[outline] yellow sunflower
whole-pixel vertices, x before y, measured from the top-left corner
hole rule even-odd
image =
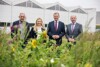
[[[12,49],[13,53],[15,50],[15,48],[13,46]]]
[[[43,33],[42,34],[44,38],[47,38],[47,31],[43,31]]]
[[[92,67],[92,64],[90,63],[86,63],[84,67]]]
[[[37,44],[37,42],[34,38],[32,41],[32,47],[35,48],[36,48]]]

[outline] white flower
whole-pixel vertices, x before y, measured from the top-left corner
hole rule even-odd
[[[39,60],[44,61],[42,58]]]
[[[61,64],[61,67],[65,67],[65,65],[63,64]]]
[[[49,61],[52,63],[54,63],[54,59],[53,58]]]

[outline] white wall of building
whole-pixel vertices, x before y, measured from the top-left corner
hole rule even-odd
[[[10,22],[11,20],[11,6],[7,5],[0,5],[0,22]]]
[[[71,15],[76,15],[77,17],[77,23],[78,23],[82,24],[83,28],[83,31],[85,31],[85,27],[84,29],[85,25],[85,24],[88,20],[88,15],[87,14],[83,14],[79,13],[69,12],[69,23],[71,23],[70,18]]]
[[[88,27],[89,27],[89,32],[95,32],[96,31],[96,9],[88,9],[88,10],[86,10],[88,12],[88,23],[91,20],[91,21]],[[91,20],[92,19],[92,20]]]
[[[62,11],[50,10],[45,10],[45,22],[47,25],[49,21],[50,22],[54,20],[53,17],[54,12],[59,12],[60,14],[60,19],[59,20],[63,22],[65,23],[63,24],[67,24],[68,20],[68,12]]]
[[[28,8],[24,7],[14,6],[13,9],[13,13],[12,17],[13,21],[18,20],[19,19],[18,15],[19,17],[19,13],[22,13],[20,12],[25,13],[26,17],[26,20],[30,23],[35,23],[36,19],[40,17],[40,18],[44,19],[44,13],[43,15],[44,11],[43,9],[34,8],[26,7]]]
[[[44,23],[45,24],[49,24],[47,23],[53,20],[53,13],[55,12],[59,12],[60,14],[60,20],[64,22],[65,24],[69,24],[71,22],[70,19],[71,14],[72,15],[76,15],[77,17],[77,22],[78,22],[83,25],[83,29],[85,30],[85,26],[88,20],[89,21],[93,16],[93,19],[90,24],[89,26],[89,30],[90,32],[94,32],[96,28],[96,10],[95,9],[87,10],[85,10],[89,13],[87,14],[75,13],[71,12],[59,11],[44,9],[34,8],[27,7],[13,6],[11,10],[11,6],[7,5],[0,5],[0,10],[1,8],[0,13],[0,22],[10,22],[18,20],[18,17],[20,12],[24,12],[26,14],[27,20],[29,23],[35,23],[36,19],[39,17],[43,19]]]

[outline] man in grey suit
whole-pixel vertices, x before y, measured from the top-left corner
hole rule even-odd
[[[77,18],[77,17],[73,15],[73,16],[70,17],[72,23],[68,25],[67,26],[66,33],[66,37],[68,40],[68,42],[72,42],[72,43],[76,44],[75,38],[79,36],[82,32],[82,25],[76,22]]]

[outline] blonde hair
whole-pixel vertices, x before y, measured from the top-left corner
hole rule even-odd
[[[33,25],[34,31],[37,31],[37,21],[40,20],[41,20],[42,24],[43,25],[41,25],[44,30],[45,28],[45,27],[43,23],[43,20],[41,18],[37,18],[34,26]]]

